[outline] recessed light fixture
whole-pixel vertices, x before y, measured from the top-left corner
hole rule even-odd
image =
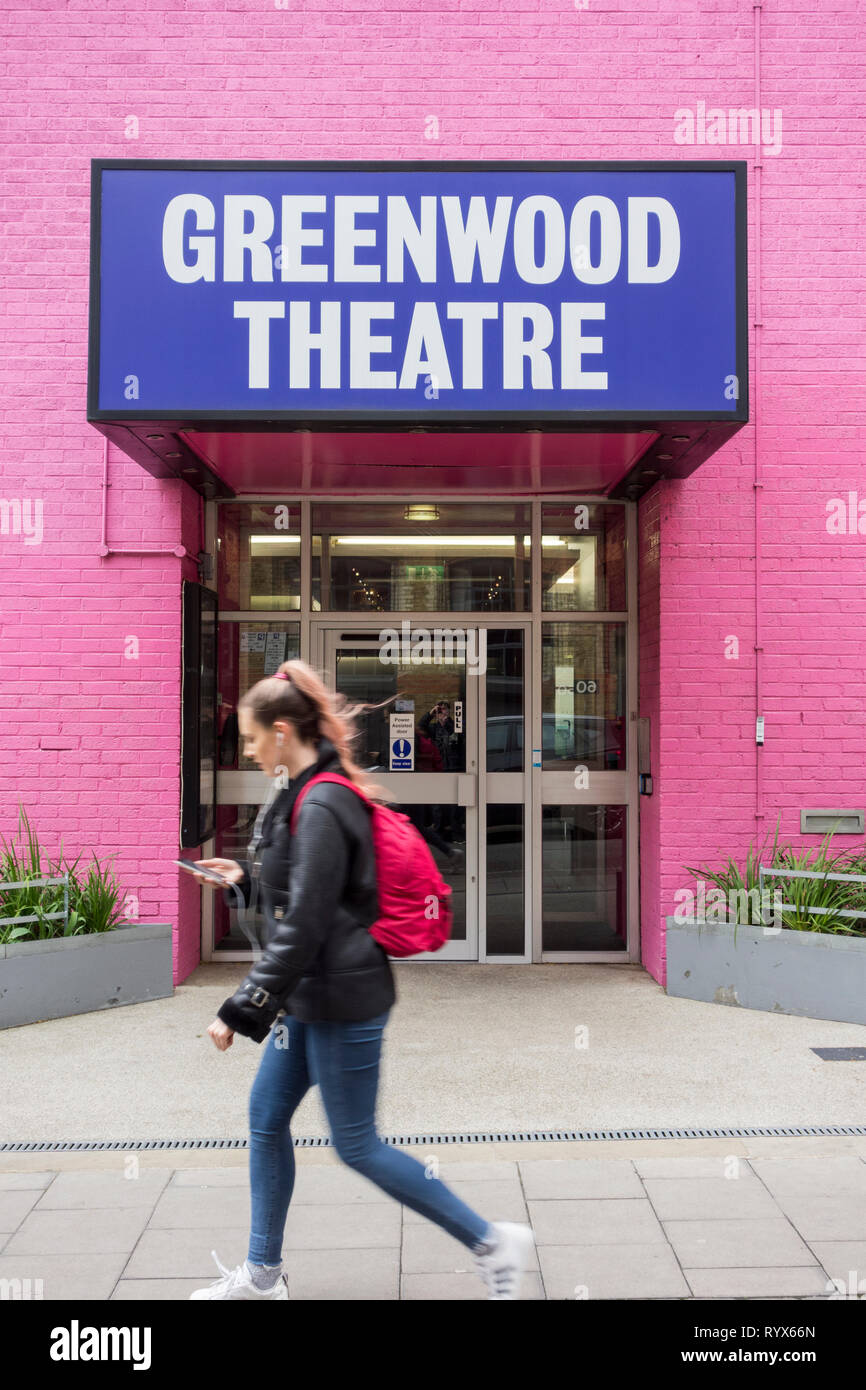
[[[174,459],[181,458],[183,455],[179,452],[169,452],[164,456],[169,459]]]
[[[667,453],[656,454],[655,459],[658,461],[667,461],[671,460],[673,456]]]
[[[687,442],[690,440],[690,436],[686,435],[677,435],[672,437],[675,442]]]
[[[165,435],[158,433],[151,433],[146,435],[146,439],[156,440],[163,439]]]
[[[403,516],[405,521],[435,521],[439,520],[439,510],[437,506],[433,504],[422,504],[410,504],[406,506]]]

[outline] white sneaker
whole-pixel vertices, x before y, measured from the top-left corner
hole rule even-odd
[[[190,1294],[190,1300],[219,1299],[239,1300],[244,1299],[288,1300],[289,1296],[286,1273],[282,1272],[270,1289],[259,1289],[253,1284],[250,1270],[247,1262],[231,1271],[222,1265],[215,1251],[211,1251],[212,1255],[221,1273],[221,1277],[208,1286],[194,1291]]]
[[[492,1226],[498,1240],[496,1247],[486,1254],[475,1254],[474,1259],[477,1270],[490,1291],[487,1299],[512,1300],[517,1298],[521,1280],[526,1266],[528,1255],[534,1244],[534,1233],[529,1225],[505,1222],[493,1222]]]

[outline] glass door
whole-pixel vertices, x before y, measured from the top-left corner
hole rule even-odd
[[[546,504],[542,506],[540,557],[540,619],[533,632],[534,660],[540,687],[533,725],[534,802],[540,831],[539,870],[535,883],[535,959],[546,961],[582,959],[610,961],[639,958],[636,937],[637,870],[637,813],[634,771],[636,748],[635,628],[636,600],[634,566],[627,561],[635,546],[634,517],[612,504]]]
[[[389,804],[407,814],[427,841],[441,875],[452,887],[453,928],[450,941],[440,951],[412,959],[471,960],[478,959],[478,733],[479,681],[473,677],[477,667],[478,629],[428,629],[402,622],[390,629],[385,621],[381,627],[358,624],[317,625],[320,659],[330,684],[352,703],[379,705],[386,700],[392,703],[357,716],[356,761],[392,796]]]

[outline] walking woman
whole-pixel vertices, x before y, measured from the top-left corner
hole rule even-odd
[[[193,1299],[288,1299],[288,1284],[281,1262],[284,1228],[296,1178],[291,1118],[310,1086],[318,1085],[339,1159],[394,1198],[439,1225],[469,1249],[492,1298],[515,1299],[533,1239],[530,1226],[484,1220],[410,1154],[383,1143],[374,1126],[382,1037],[396,993],[389,956],[368,930],[378,915],[374,853],[369,810],[352,789],[337,783],[316,784],[305,797],[291,838],[288,820],[300,788],[319,772],[338,772],[372,795],[378,795],[351,757],[352,719],[364,705],[349,710],[341,696],[332,694],[307,664],[294,659],[252,687],[237,705],[244,750],[271,778],[284,774],[287,781],[266,810],[247,865],[219,857],[200,862],[237,886],[249,905],[254,873],[258,881],[258,904],[267,922],[267,946],[234,995],[225,1001],[208,1031],[218,1049],[227,1050],[237,1032],[266,1045],[249,1097],[251,1228],[246,1262],[230,1271],[214,1255],[222,1277],[191,1295]]]

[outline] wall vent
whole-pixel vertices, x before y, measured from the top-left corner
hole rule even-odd
[[[801,809],[800,816],[800,833],[817,834],[826,834],[830,831],[841,834],[864,834],[864,810],[826,809]]]

